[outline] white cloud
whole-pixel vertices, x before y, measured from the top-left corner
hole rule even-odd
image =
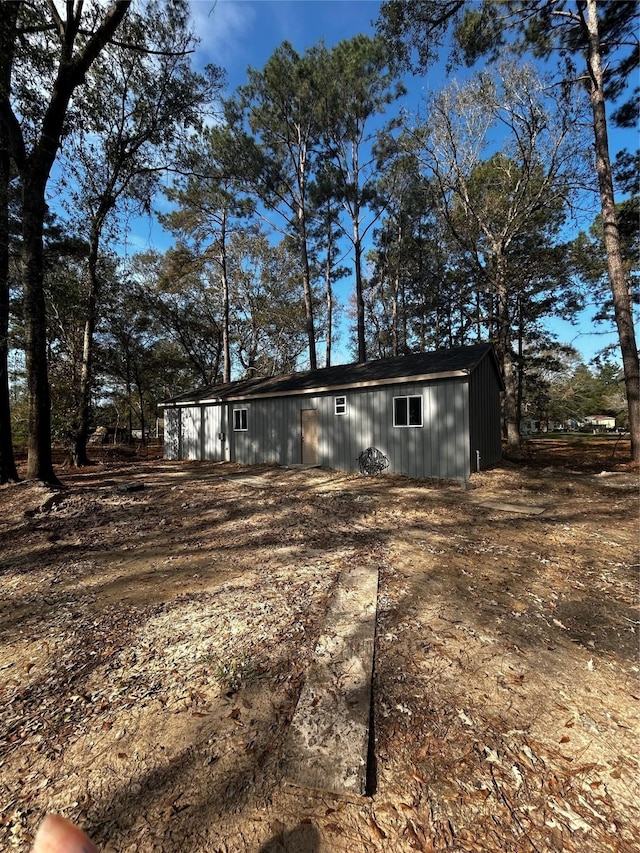
[[[238,53],[242,52],[246,44],[247,36],[253,25],[255,14],[252,3],[235,0],[192,0],[190,7],[194,30],[200,41],[197,50],[197,58],[198,64],[212,63],[227,68],[234,60]]]

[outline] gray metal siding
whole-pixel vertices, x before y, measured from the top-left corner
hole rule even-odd
[[[311,396],[304,395],[251,401],[241,404],[248,409],[248,429],[246,433],[234,432],[234,445],[231,458],[245,464],[264,462],[287,465],[301,462],[300,427],[300,413],[302,409],[316,409],[318,413],[318,464],[338,470],[356,472],[358,455],[368,447],[375,446],[385,454],[390,462],[389,471],[415,477],[434,477],[450,479],[465,479],[469,474],[468,429],[468,389],[466,381],[454,380],[420,384],[404,384]],[[393,427],[393,397],[398,396],[419,396],[423,398],[423,427]],[[345,415],[335,415],[335,396],[346,397],[347,410]]]
[[[242,464],[255,464],[264,463],[286,465],[300,463],[300,408],[316,408],[308,397],[303,398],[304,407],[298,402],[299,398],[282,397],[272,399],[244,401],[229,404],[229,412],[231,428],[230,437],[230,459]],[[247,431],[233,431],[233,411],[237,408],[245,408],[247,412]]]
[[[198,460],[202,459],[202,430],[203,411],[201,406],[189,406],[179,410],[181,419],[180,440],[180,459]]]
[[[495,399],[499,400],[496,378],[486,371],[477,383],[458,378],[340,391],[311,396],[301,395],[186,407],[166,412],[165,441],[167,458],[183,458],[220,461],[225,458],[243,464],[265,463],[287,465],[301,463],[301,409],[316,409],[318,413],[318,464],[346,472],[358,470],[357,456],[369,446],[377,447],[389,460],[389,472],[415,477],[429,477],[445,479],[467,479],[474,467],[470,445],[477,444],[484,459],[495,453],[495,436],[491,436],[495,415]],[[422,396],[423,427],[393,427],[393,399],[398,396]],[[247,409],[247,431],[233,431],[233,411],[237,408]],[[335,396],[345,397],[347,409],[344,415],[335,415]],[[475,405],[478,409],[470,442],[470,413]],[[226,433],[226,448],[217,436]]]
[[[465,479],[468,474],[468,394],[466,381],[446,380],[425,384],[402,384],[376,393],[380,416],[378,422],[384,430],[379,444],[375,445],[390,459],[390,471],[414,477],[430,477],[446,479]],[[423,427],[393,427],[393,397],[422,396]]]
[[[171,460],[176,460],[180,459],[180,409],[175,409],[167,408],[164,413],[164,454],[166,459]]]
[[[223,449],[223,444],[219,438],[219,434],[224,431],[222,427],[222,405],[208,405],[203,407],[203,434],[202,438],[203,446],[203,460],[219,462],[224,460]]]

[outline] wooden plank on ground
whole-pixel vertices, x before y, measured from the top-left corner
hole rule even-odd
[[[284,751],[285,779],[292,784],[338,793],[361,795],[366,794],[371,692],[377,603],[378,571],[369,567],[354,567],[342,571],[328,613],[324,632],[315,649],[314,659],[301,692]]]

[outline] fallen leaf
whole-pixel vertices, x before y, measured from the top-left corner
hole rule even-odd
[[[380,839],[384,839],[388,836],[386,834],[377,823],[373,817],[369,817],[369,823],[375,835]]]

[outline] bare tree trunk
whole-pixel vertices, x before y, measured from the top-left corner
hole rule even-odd
[[[9,312],[9,236],[8,201],[9,159],[6,149],[0,147],[0,483],[14,482],[19,479],[17,472],[13,447],[9,385],[8,355],[9,351],[8,340]]]
[[[640,461],[640,369],[633,320],[632,302],[623,263],[615,204],[609,149],[598,20],[596,0],[587,0],[588,67],[595,139],[596,168],[598,175],[607,263],[623,365],[631,438],[631,455],[634,462]]]
[[[146,445],[146,423],[144,409],[144,395],[143,390],[139,382],[136,382],[138,394],[140,409],[141,440],[143,445]]]
[[[51,438],[51,403],[47,364],[47,325],[45,300],[43,286],[43,226],[46,210],[44,191],[46,180],[38,179],[38,169],[25,172],[23,179],[23,247],[22,254],[24,301],[27,381],[29,392],[28,424],[29,428],[28,447],[27,478],[53,484],[59,483],[53,469]]]
[[[365,311],[363,290],[362,269],[362,246],[359,231],[357,207],[353,217],[353,231],[354,263],[356,291],[357,332],[358,350],[358,362],[363,363],[367,361],[365,330]]]
[[[85,321],[81,370],[79,386],[79,418],[76,431],[73,437],[72,458],[72,464],[76,467],[82,467],[92,464],[87,454],[87,443],[89,435],[90,406],[93,371],[93,340],[95,325],[96,295],[90,291],[88,302],[88,315]]]
[[[222,342],[223,358],[223,382],[228,384],[231,380],[230,324],[230,308],[229,285],[227,270],[227,248],[226,244],[227,236],[227,212],[225,207],[223,214],[221,225],[220,245],[221,247],[220,260],[223,303]]]
[[[522,420],[522,407],[524,392],[524,365],[525,361],[524,354],[524,348],[525,326],[523,314],[522,302],[518,298],[518,341],[517,364],[517,378],[516,401],[516,419],[519,426]]]
[[[308,253],[306,225],[304,205],[300,204],[298,208],[298,224],[300,245],[304,298],[310,369],[317,370],[317,364],[315,331],[310,271]]]
[[[495,290],[497,306],[496,331],[497,342],[496,351],[497,358],[502,370],[505,387],[503,409],[506,441],[509,447],[516,448],[520,446],[520,437],[519,424],[517,416],[517,381],[511,346],[510,333],[510,322],[506,278],[505,259],[498,248],[495,258]]]
[[[507,443],[509,447],[516,448],[520,446],[520,435],[519,426],[517,418],[517,388],[516,371],[511,351],[508,347],[504,352],[503,357],[503,376],[505,384],[504,415]]]
[[[14,482],[19,479],[15,462],[12,435],[8,361],[9,293],[9,187],[11,171],[10,162],[9,142],[5,125],[0,122],[0,483]],[[16,32],[17,15],[19,10],[19,3],[3,4],[0,25],[0,95],[2,99],[8,98],[11,84],[11,72]]]
[[[329,241],[325,269],[326,309],[327,313],[326,324],[326,359],[325,366],[330,368],[331,364],[333,324],[333,297],[331,277],[331,264],[332,242],[329,226]]]
[[[400,297],[402,305],[401,326],[402,333],[401,342],[401,353],[405,355],[408,351],[408,312],[406,294],[406,289],[404,276],[400,284]]]
[[[0,93],[4,119],[11,124],[13,136],[11,153],[22,178],[22,218],[23,244],[22,251],[27,379],[29,398],[29,428],[27,478],[57,484],[58,480],[53,470],[51,442],[51,405],[47,359],[47,322],[43,283],[43,234],[46,211],[45,192],[51,170],[60,146],[69,102],[75,89],[83,83],[87,71],[117,29],[128,10],[131,0],[115,0],[106,10],[102,21],[74,59],[73,51],[82,16],[82,4],[66,3],[67,20],[59,19],[60,55],[56,77],[43,117],[38,139],[29,156],[16,117],[13,113],[6,93]]]
[[[76,467],[83,467],[91,464],[86,451],[89,432],[90,411],[91,403],[91,391],[93,379],[93,361],[94,339],[99,285],[97,271],[100,225],[93,225],[89,242],[88,273],[88,290],[81,369],[79,384],[79,399],[75,434],[72,438],[73,444],[71,450],[71,463]]]
[[[399,262],[392,263],[393,269],[393,288],[392,311],[392,354],[394,357],[400,354],[399,314],[400,288],[400,277]],[[400,257],[400,250],[402,238],[402,228],[399,224],[397,239],[397,257]],[[405,329],[404,342],[404,349],[406,349],[406,307],[405,305],[404,316]]]
[[[399,276],[396,270],[394,277],[393,285],[392,308],[391,324],[392,326],[392,356],[399,356],[399,332],[398,328],[399,298]]]

